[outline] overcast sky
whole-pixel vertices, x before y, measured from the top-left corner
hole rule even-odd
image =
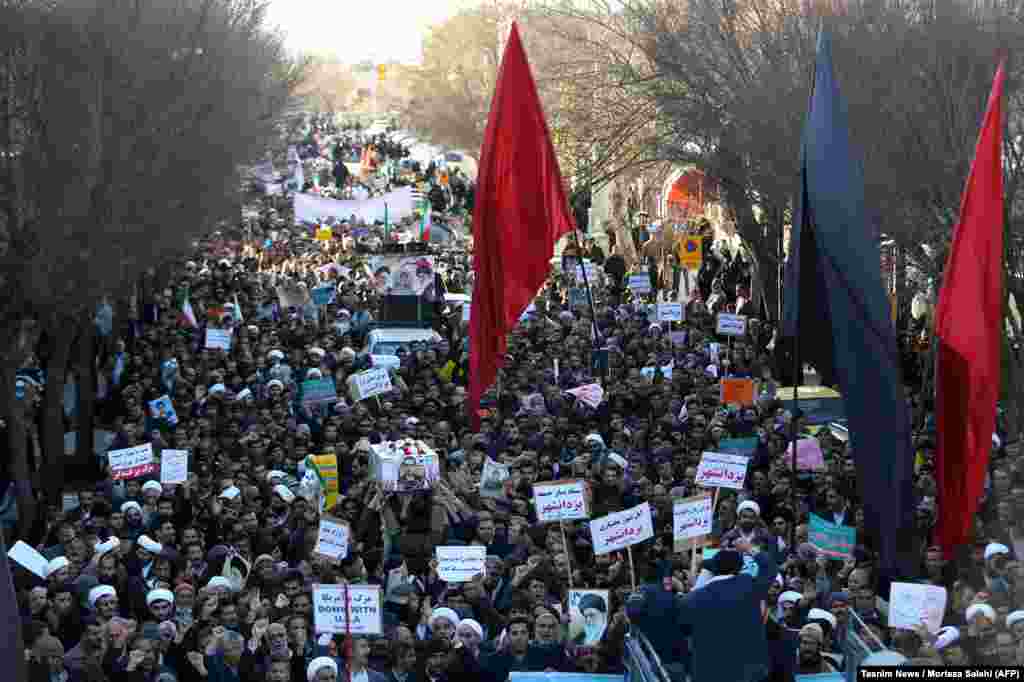
[[[426,26],[440,21],[468,5],[473,0],[272,0],[268,15],[269,23],[280,27],[286,32],[288,48],[295,50],[336,53],[344,62],[351,63],[370,60],[375,63],[397,61],[405,63],[416,62],[420,57],[422,35]]]

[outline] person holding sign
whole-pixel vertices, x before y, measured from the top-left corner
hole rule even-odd
[[[701,654],[694,659],[690,679],[694,682],[761,682],[769,672],[769,655],[761,608],[779,571],[772,552],[761,551],[742,538],[734,542],[732,550],[722,550],[714,557],[717,575],[703,587],[676,599],[674,613],[677,636],[690,636],[695,651]],[[633,595],[627,603],[627,616],[642,623],[648,600],[641,595]],[[744,572],[743,554],[753,554],[758,569],[756,577]],[[653,624],[647,622],[640,630],[645,633]],[[735,646],[735,642],[743,642],[742,649]]]

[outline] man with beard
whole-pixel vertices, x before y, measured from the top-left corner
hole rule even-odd
[[[757,545],[767,551],[777,554],[778,542],[762,522],[760,516],[760,506],[752,500],[747,500],[740,503],[737,509],[738,518],[736,527],[723,534],[720,543],[723,548],[732,548],[737,542],[741,540],[749,544]]]
[[[799,660],[797,668],[797,674],[804,675],[829,673],[838,671],[829,659],[823,656],[822,646],[824,639],[822,627],[815,623],[810,623],[801,628],[799,638]]]
[[[433,638],[426,643],[425,650],[424,677],[430,682],[443,682],[447,679],[445,676],[445,670],[451,650],[451,643],[450,639],[442,638]]]

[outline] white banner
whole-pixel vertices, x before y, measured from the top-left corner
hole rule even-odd
[[[650,539],[654,536],[653,521],[649,504],[645,503],[621,512],[616,512],[590,522],[590,527],[593,544],[594,554],[599,555],[623,549]]]
[[[182,484],[188,481],[188,450],[176,450],[164,449],[161,453],[161,484]]]
[[[328,516],[320,517],[317,540],[313,552],[337,560],[344,559],[348,554],[350,533],[348,523]]]
[[[589,518],[588,508],[586,500],[586,484],[581,480],[568,480],[534,484],[533,495],[538,521],[542,523],[554,521],[582,519]]]
[[[468,546],[439,546],[435,548],[435,555],[438,564],[437,574],[440,579],[449,583],[461,583],[470,582],[475,576],[486,572],[486,547],[479,545],[472,545]]]
[[[339,200],[323,198],[308,194],[298,193],[293,196],[293,202],[296,226],[303,223],[316,223],[325,218],[331,217],[348,222],[354,214],[361,223],[371,224],[377,221],[384,221],[386,215],[389,225],[413,216],[414,204],[412,194],[412,187],[402,187],[394,191],[375,197],[363,200]]]
[[[728,336],[744,336],[746,332],[747,319],[745,316],[725,313],[718,313],[715,333]]]
[[[659,303],[657,306],[657,316],[659,322],[679,322],[683,321],[683,306],[679,303]]]
[[[676,499],[673,505],[673,529],[674,551],[682,552],[691,547],[701,544],[700,540],[712,532],[713,510],[713,498],[709,495],[702,495],[693,497]]]
[[[314,615],[315,632],[319,634],[328,633],[332,634],[347,633],[355,635],[382,634],[382,607],[380,585],[336,585],[314,584],[313,589]],[[346,592],[349,598],[346,605]]]
[[[138,446],[117,450],[109,451],[107,455],[112,480],[127,480],[154,473],[156,469],[152,445],[148,443]]]
[[[373,368],[350,376],[347,381],[351,398],[356,402],[372,397],[390,392],[393,388],[388,371],[382,368]]]
[[[205,349],[220,349],[226,351],[230,351],[232,344],[232,340],[233,330],[229,329],[224,329],[206,328]]]
[[[744,485],[749,460],[746,456],[711,452],[704,452],[696,473],[695,481],[696,485],[709,488],[713,487],[726,488],[741,490]]]

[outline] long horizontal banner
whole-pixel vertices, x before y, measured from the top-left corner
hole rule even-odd
[[[412,216],[414,208],[412,187],[403,187],[394,191],[365,200],[340,200],[323,198],[308,194],[299,193],[293,194],[293,202],[296,225],[307,223],[315,223],[327,217],[348,221],[354,214],[360,222],[372,224],[376,221],[384,221],[386,216],[389,224]]]

